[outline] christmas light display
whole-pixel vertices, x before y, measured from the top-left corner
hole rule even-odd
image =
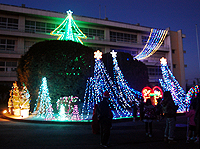
[[[122,76],[118,78],[119,82],[115,84],[107,73],[106,69],[104,66],[103,62],[101,61],[102,55],[103,54],[99,51],[98,51],[94,53],[95,60],[94,73],[94,77],[90,77],[87,81],[85,93],[83,106],[81,114],[81,119],[91,119],[94,106],[94,105],[99,103],[102,99],[103,93],[108,90],[110,96],[109,100],[111,109],[112,109],[113,117],[115,119],[124,117],[128,117],[132,116],[130,101],[131,101],[135,100],[133,90],[131,90],[126,83],[125,79],[121,80]],[[115,66],[116,72],[116,76],[121,75],[123,74],[119,71],[119,69],[118,65],[114,64]],[[125,85],[122,89],[120,85],[116,86],[119,83]],[[125,90],[128,89],[132,93],[127,93],[129,92]],[[137,91],[134,92],[139,94]]]
[[[118,88],[119,93],[117,94],[122,95],[124,95],[126,100],[124,100],[130,102],[135,101],[139,106],[139,102],[138,99],[141,99],[142,95],[141,92],[135,90],[129,86],[127,81],[125,80],[124,76],[119,67],[118,64],[116,57],[117,57],[117,51],[116,53],[113,49],[112,52],[109,53],[112,55],[113,59],[113,66],[114,64],[113,70],[114,74],[114,78],[116,78],[114,82]],[[129,106],[129,104],[125,102],[128,106]],[[122,99],[124,98],[122,97],[121,97]]]
[[[163,79],[159,79],[159,81],[164,91],[170,91],[173,99],[176,105],[180,106],[179,107],[177,111],[178,112],[183,112],[187,109],[186,108],[185,91],[183,89],[179,84],[178,82],[173,75],[171,71],[168,67],[167,64],[167,60],[165,58],[161,58],[160,60],[161,64],[161,67]]]
[[[47,85],[47,80],[45,76],[43,79],[42,77],[42,84],[41,84],[37,100],[34,108],[34,112],[33,113],[38,117],[44,118],[46,120],[50,120],[54,119],[54,115],[52,106],[51,102],[51,98],[49,97],[49,93]]]
[[[71,120],[71,117],[74,109],[73,109],[75,104],[79,101],[81,100],[77,97],[69,96],[70,97],[64,96],[66,97],[60,97],[60,99],[58,99],[56,103],[57,103],[57,108],[59,111],[58,120]]]
[[[22,102],[20,93],[16,80],[13,84],[12,89],[10,91],[10,97],[8,103],[8,112],[11,114],[13,114],[17,116],[20,116],[20,106],[21,106],[23,102]]]
[[[192,97],[196,97],[195,98],[197,97],[197,93],[199,93],[199,86],[197,85],[194,86],[196,87],[191,87],[189,90],[186,95],[186,99],[184,100],[186,100],[186,104],[188,108],[189,108],[189,107]]]
[[[163,93],[161,88],[157,86],[154,86],[151,90],[151,88],[147,86],[148,87],[144,87],[142,90],[142,95],[144,99],[144,101],[145,103],[147,99],[149,99],[153,100],[152,103],[153,105],[157,105],[158,101],[157,102],[158,99],[163,97]],[[152,98],[154,99],[151,99]]]
[[[78,105],[74,105],[72,116],[71,120],[72,119],[73,120],[79,121],[80,119],[78,108]]]
[[[30,103],[31,99],[30,101],[30,95],[28,90],[26,86],[24,85],[26,84],[23,84],[23,88],[21,92],[20,93],[22,102],[23,102],[21,106],[20,105],[21,109],[30,109]]]
[[[143,49],[138,55],[134,57],[135,59],[140,60],[145,59],[149,57],[157,51],[162,44],[168,32],[167,30],[151,29],[151,33],[150,34],[147,42]]]
[[[83,44],[83,43],[80,38],[86,39],[87,37],[78,27],[75,22],[72,16],[72,12],[73,13],[70,9],[68,12],[67,10],[67,14],[68,14],[64,21],[53,31],[50,34],[52,35],[59,36],[57,40],[69,40]]]

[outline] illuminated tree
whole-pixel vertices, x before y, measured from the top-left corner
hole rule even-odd
[[[89,78],[87,83],[85,93],[83,106],[81,115],[81,119],[89,119],[92,112],[95,104],[99,103],[102,99],[104,91],[108,91],[110,95],[109,101],[110,99],[110,106],[112,109],[113,117],[116,118],[123,117],[127,117],[131,116],[131,113],[129,111],[130,106],[128,102],[124,97],[124,96],[120,94],[120,93],[108,74],[107,73],[105,66],[104,68],[104,64],[101,60],[102,56],[102,52],[98,51],[94,53],[95,62],[94,71],[94,76]]]
[[[163,79],[159,79],[159,81],[164,91],[170,91],[173,99],[176,105],[180,106],[179,107],[177,111],[180,112],[182,112],[186,110],[186,103],[185,96],[185,92],[181,86],[180,86],[178,82],[175,78],[168,66],[167,63],[167,59],[165,59],[164,57],[160,59],[161,65],[161,67]]]
[[[23,87],[21,92],[20,92],[22,103],[21,108],[24,109],[30,109],[30,103],[31,99],[30,101],[30,95],[28,90],[26,86],[25,85],[24,83],[23,86]]]
[[[132,101],[136,101],[138,103],[140,102],[137,100],[141,99],[142,95],[141,92],[138,91],[132,88],[128,85],[128,83],[125,79],[123,74],[118,65],[117,58],[116,60],[117,55],[117,51],[116,53],[113,49],[112,52],[109,53],[112,55],[113,59],[113,65],[114,65],[113,69],[115,82],[118,87],[119,92],[120,90],[120,95],[124,95],[127,101],[131,102]]]
[[[72,120],[80,120],[79,112],[78,109],[78,105],[74,105],[73,111],[72,114]]]
[[[20,93],[16,80],[13,84],[12,89],[10,91],[10,97],[8,102],[8,106],[10,114],[12,112],[14,112],[10,110],[13,109],[20,109],[21,105],[23,102],[22,102]]]
[[[75,22],[72,16],[72,12],[73,13],[70,9],[68,12],[67,10],[67,14],[68,14],[64,21],[53,31],[50,34],[52,35],[59,36],[57,40],[69,40],[83,44],[83,43],[80,38],[84,38],[84,39],[88,37],[84,34],[83,33],[78,27]]]
[[[42,84],[41,84],[39,93],[36,105],[35,104],[34,114],[35,112],[36,116],[39,116],[45,119],[46,120],[50,120],[54,118],[53,113],[54,115],[53,110],[51,102],[51,98],[49,96],[49,92],[48,90],[46,77],[45,76],[42,80]]]

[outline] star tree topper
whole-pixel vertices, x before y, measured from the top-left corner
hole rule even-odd
[[[102,57],[102,51],[101,53],[98,49],[95,53],[94,51],[94,58],[97,58],[95,59],[100,60]]]
[[[163,65],[167,65],[167,59],[163,57],[160,59],[160,63]]]
[[[110,53],[114,59],[115,58],[117,57],[117,51],[116,53],[113,49],[111,53],[110,51]]]

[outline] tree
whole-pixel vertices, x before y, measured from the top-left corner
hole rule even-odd
[[[149,84],[148,77],[148,70],[146,65],[140,61],[136,60],[135,61],[131,55],[132,54],[121,52],[117,52],[117,59],[119,67],[121,70],[124,76],[124,77],[130,86],[132,88],[138,91],[142,91],[143,87],[144,87]],[[113,59],[111,54],[109,53],[105,53],[107,54],[103,54],[103,61],[111,78],[114,79],[113,66]]]
[[[53,31],[50,33],[53,35],[59,36],[58,39],[59,40],[69,40],[83,44],[80,38],[86,38],[88,37],[84,34],[82,32],[78,27],[75,22],[72,16],[72,12],[73,13],[70,9],[68,12],[67,10],[67,14],[68,14],[64,21]]]
[[[38,116],[45,118],[45,120],[50,120],[54,118],[53,113],[54,115],[53,110],[51,102],[51,98],[49,97],[49,93],[47,83],[46,77],[42,78],[42,84],[41,84],[39,93],[36,104],[34,109],[34,113]]]
[[[18,79],[22,86],[23,82],[27,87],[30,93],[31,97],[31,111],[32,111],[35,103],[35,99],[37,99],[38,93],[42,78],[47,77],[49,90],[50,95],[49,95],[52,100],[52,104],[54,109],[56,109],[56,101],[61,97],[74,95],[79,97],[79,99],[83,99],[84,95],[86,81],[89,76],[92,76],[93,72],[94,63],[93,54],[94,50],[79,43],[71,41],[67,41],[53,40],[51,41],[45,41],[37,43],[31,47],[27,53],[21,58],[17,69],[18,75]]]

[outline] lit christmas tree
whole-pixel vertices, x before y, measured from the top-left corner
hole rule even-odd
[[[80,120],[79,112],[78,109],[78,105],[74,105],[72,116],[72,118],[70,119],[75,120]]]
[[[30,95],[28,90],[26,86],[24,85],[26,84],[23,84],[23,88],[21,92],[20,93],[22,102],[23,102],[21,106],[21,109],[30,109]]]
[[[78,27],[75,22],[72,16],[72,12],[73,13],[70,9],[68,12],[67,10],[67,14],[68,14],[64,21],[53,31],[50,34],[52,35],[59,36],[57,40],[69,40],[83,44],[83,43],[80,38],[86,39],[87,37]]]
[[[61,105],[60,108],[58,120],[61,120],[62,121],[67,119],[67,116],[65,112],[65,108],[64,105]]]
[[[36,113],[36,116],[44,118],[46,120],[50,120],[54,119],[54,118],[53,114],[54,115],[52,106],[51,102],[51,98],[49,96],[49,92],[48,90],[46,77],[42,78],[42,83],[40,87],[38,98],[36,102],[38,104],[36,104],[34,109],[34,113]]]
[[[139,104],[138,98],[139,99],[143,98],[142,97],[142,93],[138,91],[135,90],[129,86],[127,81],[125,80],[124,76],[119,67],[118,64],[116,57],[117,57],[117,51],[116,53],[113,49],[112,52],[109,53],[112,55],[113,59],[113,63],[114,67],[113,68],[114,74],[114,78],[116,78],[115,84],[118,86],[118,89],[120,93],[118,94],[123,95],[124,95],[127,101],[134,101]]]
[[[171,71],[167,65],[167,61],[164,57],[160,59],[161,65],[161,67],[163,79],[159,79],[159,81],[164,91],[170,91],[173,99],[176,105],[180,106],[179,107],[177,111],[180,112],[184,112],[186,109],[185,92],[173,75]]]
[[[110,95],[110,99],[109,97],[110,103],[110,107],[112,108],[113,118],[126,117],[128,117],[132,115],[129,111],[130,106],[126,100],[123,96],[119,94],[119,92],[111,79],[107,73],[107,72],[102,61],[100,60],[102,57],[102,52],[98,51],[94,53],[95,62],[94,71],[94,77],[89,78],[87,82],[86,87],[85,93],[83,106],[81,115],[81,119],[88,119],[92,112],[95,104],[98,104],[101,100],[105,91],[108,91]]]
[[[22,102],[20,93],[16,80],[13,84],[12,89],[10,91],[10,99],[9,97],[8,105],[9,113],[19,116],[20,114],[20,108],[23,102]]]

